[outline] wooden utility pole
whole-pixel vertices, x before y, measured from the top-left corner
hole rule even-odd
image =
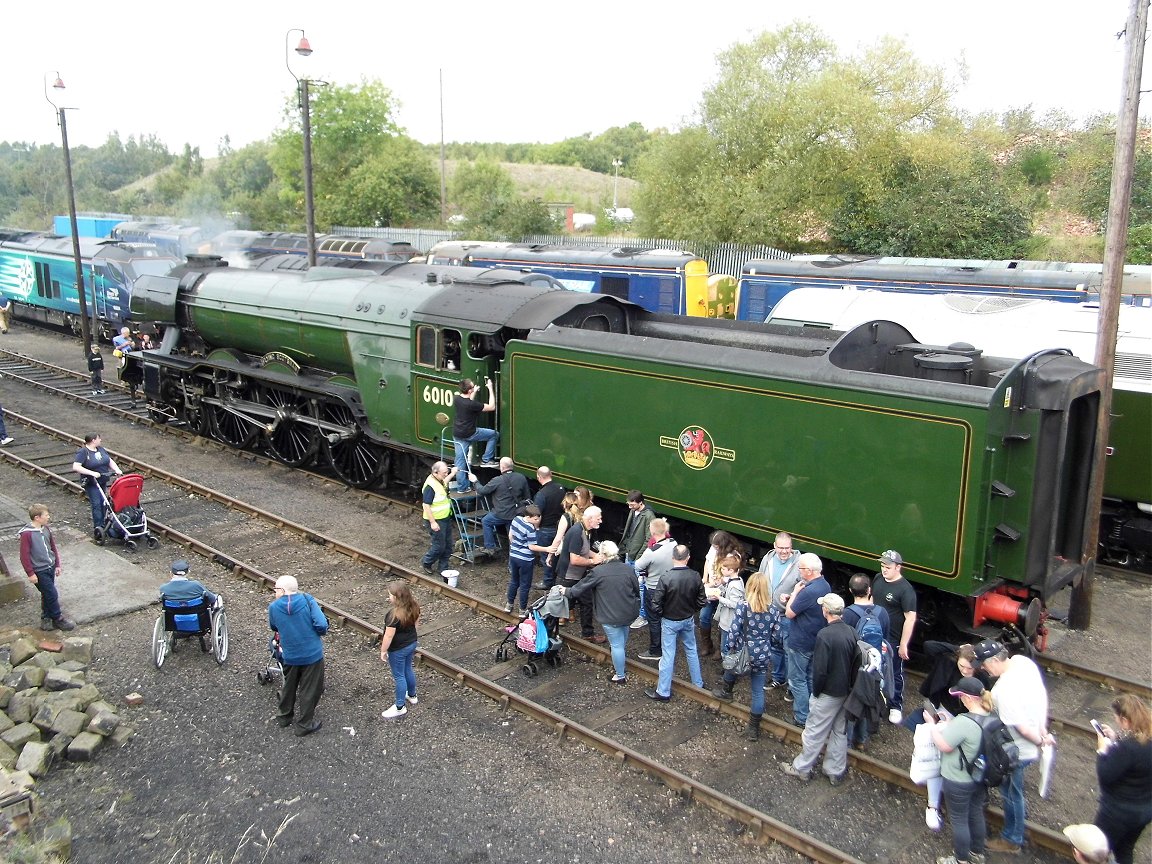
[[[1124,34],[1127,45],[1120,109],[1118,113],[1106,233],[1095,361],[1105,372],[1097,427],[1094,470],[1089,500],[1089,529],[1082,557],[1085,567],[1082,577],[1073,585],[1068,624],[1073,629],[1086,629],[1090,626],[1094,572],[1099,536],[1100,507],[1103,491],[1106,451],[1109,438],[1114,366],[1121,284],[1125,260],[1138,119],[1141,76],[1148,21],[1149,0],[1132,0]]]

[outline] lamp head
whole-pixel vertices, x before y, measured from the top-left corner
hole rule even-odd
[[[313,51],[307,38],[303,34],[295,50],[298,55],[306,57],[311,55]]]
[[[57,74],[53,84],[53,88],[59,90],[65,90],[65,85],[58,73]]]

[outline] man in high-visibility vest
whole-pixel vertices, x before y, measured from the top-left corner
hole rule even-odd
[[[443,460],[433,464],[430,474],[422,486],[422,515],[428,525],[431,541],[430,547],[422,559],[422,568],[428,575],[448,569],[453,548],[452,505],[448,490],[448,484],[457,471],[456,467],[450,468]]]

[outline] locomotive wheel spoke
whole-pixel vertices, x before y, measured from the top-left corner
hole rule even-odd
[[[384,448],[371,442],[358,434],[352,437],[344,438],[337,437],[334,442],[330,437],[323,438],[325,458],[336,475],[353,488],[366,488],[377,484],[384,472],[387,462],[387,453]],[[331,403],[323,406],[322,412],[326,420],[334,424],[351,426],[353,422],[351,412],[343,404]]]
[[[246,449],[254,442],[260,428],[251,421],[219,405],[211,405],[206,408],[208,415],[208,426],[211,436],[217,440],[239,449]]]
[[[260,402],[275,408],[280,416],[273,432],[265,436],[268,452],[281,462],[292,467],[303,467],[312,462],[319,448],[319,431],[312,423],[302,423],[292,418],[310,415],[310,403],[306,398],[271,387],[261,386],[257,395]]]

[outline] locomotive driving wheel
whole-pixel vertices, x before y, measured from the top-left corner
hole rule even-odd
[[[366,488],[377,484],[388,468],[389,454],[385,448],[366,439],[358,429],[350,409],[342,403],[330,402],[321,406],[322,419],[333,425],[344,427],[350,431],[345,434],[332,433],[322,437],[325,458],[335,474],[352,488]]]
[[[217,396],[223,404],[210,404],[206,406],[210,434],[213,438],[238,449],[247,449],[256,438],[259,428],[255,423],[246,417],[229,409],[226,405],[230,399],[245,399],[246,395],[241,388],[220,385],[217,389]]]
[[[320,434],[318,429],[313,423],[300,420],[311,416],[311,403],[306,397],[265,385],[259,385],[256,395],[257,401],[276,410],[276,419],[273,424],[273,430],[265,436],[267,449],[276,459],[292,467],[303,467],[312,462],[319,448]]]

